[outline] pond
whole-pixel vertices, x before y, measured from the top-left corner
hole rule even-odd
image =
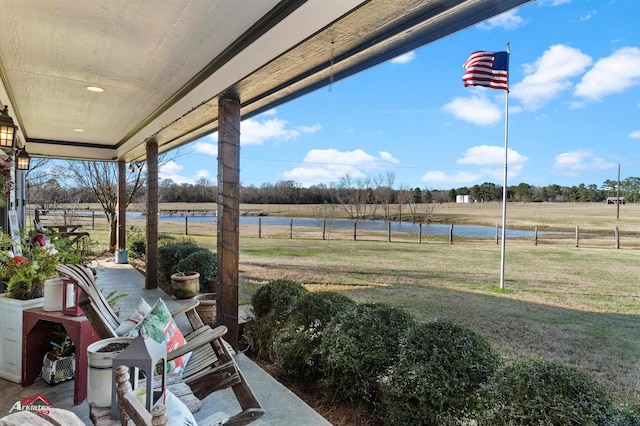
[[[284,226],[288,227],[293,222],[294,227],[313,227],[321,229],[323,225],[323,219],[313,218],[297,218],[266,216],[240,216],[240,225]],[[388,231],[388,223],[382,220],[363,220],[357,221],[349,219],[326,219],[326,229],[353,229],[355,222],[358,230],[383,231]],[[454,234],[458,236],[480,238],[496,238],[496,228],[489,226],[461,225],[454,225]],[[171,215],[163,214],[159,216],[159,221],[194,222],[215,223],[218,217],[211,215],[206,216],[175,214]],[[449,235],[451,224],[422,224],[422,235]],[[420,231],[420,225],[409,222],[392,221],[391,226],[391,231],[408,233],[417,235]],[[516,238],[536,236],[534,230],[520,230],[507,228],[506,237]],[[127,212],[127,218],[141,220],[145,217],[141,212]],[[537,235],[552,234],[558,234],[558,232],[539,231]]]

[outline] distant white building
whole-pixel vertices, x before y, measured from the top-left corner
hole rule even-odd
[[[471,203],[471,199],[470,195],[456,195],[456,203]]]
[[[607,197],[606,201],[608,205],[609,204],[617,204],[619,199],[620,204],[626,204],[626,201],[624,197]]]

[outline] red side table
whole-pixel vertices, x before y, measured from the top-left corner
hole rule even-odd
[[[23,353],[22,386],[31,385],[40,374],[44,355],[48,352],[51,346],[49,342],[51,333],[55,324],[62,324],[69,335],[75,346],[76,366],[74,377],[74,403],[79,404],[86,398],[87,388],[87,372],[88,368],[87,347],[92,343],[99,340],[97,335],[85,316],[71,316],[65,315],[60,312],[48,312],[39,307],[23,311]]]

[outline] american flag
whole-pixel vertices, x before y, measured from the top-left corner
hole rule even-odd
[[[508,90],[508,68],[509,56],[508,52],[498,52],[474,51],[462,66],[467,70],[462,78],[465,86],[483,86],[498,89]]]

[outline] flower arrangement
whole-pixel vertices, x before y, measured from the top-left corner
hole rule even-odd
[[[10,236],[2,233],[0,237],[0,246],[2,250],[0,254],[0,277],[3,281],[6,288],[5,292],[7,296],[15,299],[26,300],[43,296],[44,282],[48,279],[58,276],[54,266],[60,263],[79,263],[81,259],[80,253],[74,250],[62,240],[56,245],[50,242],[48,238],[42,234],[37,234],[32,237],[22,237],[19,243],[14,243]],[[16,254],[10,249],[18,245],[20,254]]]

